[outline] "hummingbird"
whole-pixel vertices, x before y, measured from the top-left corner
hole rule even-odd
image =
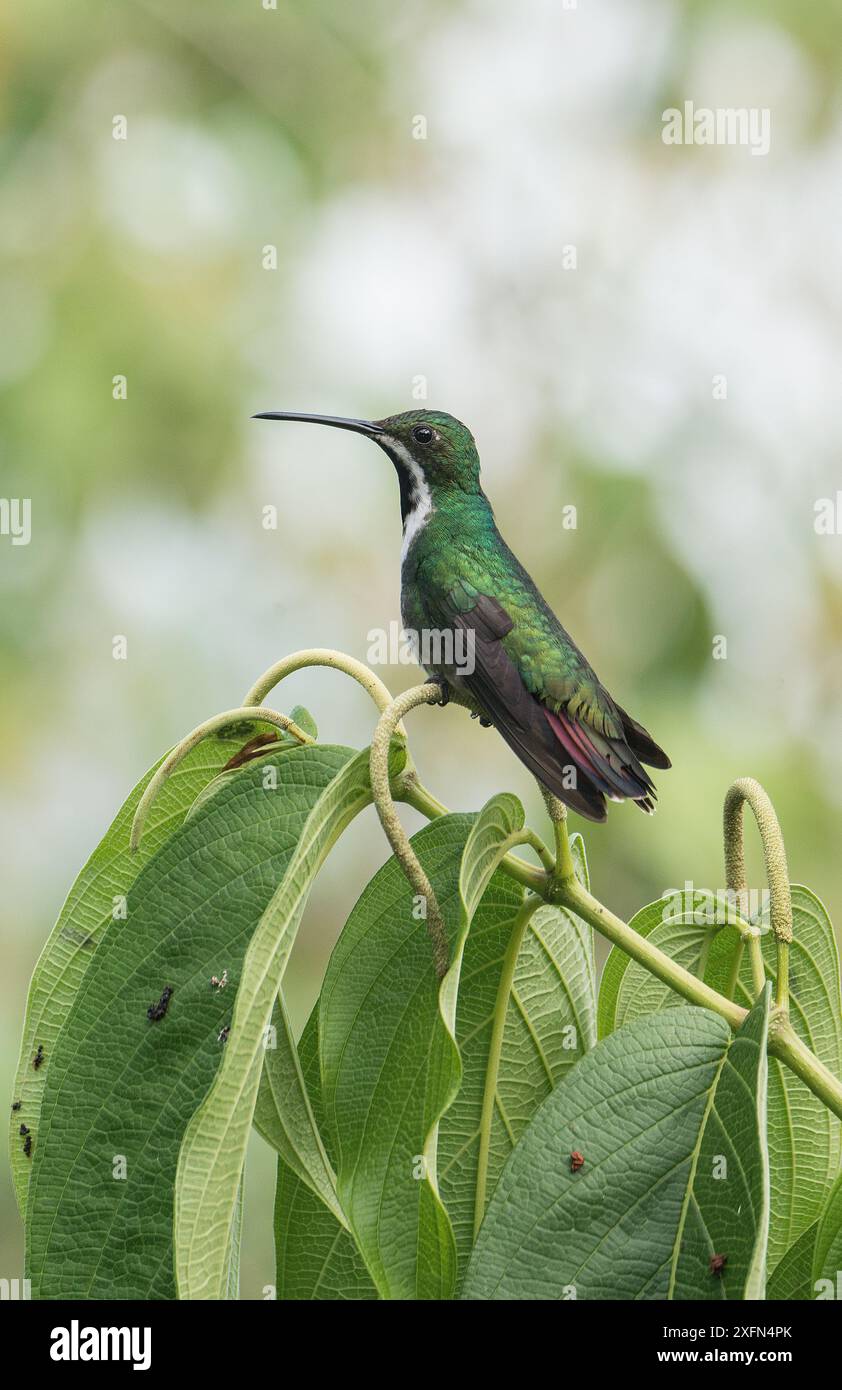
[[[292,412],[264,412],[253,418],[317,423],[370,437],[391,460],[398,477],[403,535],[401,558],[401,617],[406,633],[450,635],[455,641],[437,646],[434,661],[424,663],[444,705],[454,692],[485,725],[492,725],[545,789],[588,820],[605,821],[607,801],[631,800],[651,814],[657,793],[645,766],[668,770],[671,761],[646,730],[615,701],[500,534],[490,502],[481,487],[479,454],[469,428],[449,414],[417,409],[375,421]]]

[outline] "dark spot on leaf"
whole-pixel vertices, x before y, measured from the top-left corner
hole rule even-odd
[[[715,1276],[721,1277],[727,1261],[727,1255],[723,1254],[713,1254],[710,1258],[709,1265],[710,1273]]]
[[[156,1022],[161,1020],[166,1015],[170,999],[174,991],[172,986],[166,986],[157,1002],[149,1006],[147,1010],[147,1016],[150,1021]]]

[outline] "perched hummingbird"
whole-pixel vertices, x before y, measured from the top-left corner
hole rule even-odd
[[[492,725],[544,787],[584,817],[598,822],[606,819],[606,800],[630,799],[647,812],[654,810],[655,788],[643,764],[664,770],[672,765],[647,731],[615,702],[498,532],[492,508],[480,485],[480,461],[469,428],[448,414],[420,409],[375,421],[285,412],[266,412],[254,418],[318,423],[367,435],[388,455],[397,471],[403,524],[401,613],[407,633],[449,633],[462,639],[451,650],[470,651],[471,661],[426,666],[440,687],[442,704],[453,687],[483,722]]]

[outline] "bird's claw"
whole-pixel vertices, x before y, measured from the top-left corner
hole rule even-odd
[[[492,726],[492,721],[480,713],[480,711],[476,710],[471,713],[471,719],[479,719],[480,725],[483,728],[487,728]]]
[[[450,692],[448,683],[445,677],[441,676],[430,676],[426,683],[437,686],[439,690],[439,697],[437,701],[430,703],[436,703],[439,707],[444,707],[449,703],[450,697]]]

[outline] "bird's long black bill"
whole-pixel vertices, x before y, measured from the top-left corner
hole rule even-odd
[[[251,418],[260,419],[305,422],[321,424],[364,434],[375,435],[382,433],[382,427],[370,421],[341,417],[292,412],[265,412],[256,414]]]

